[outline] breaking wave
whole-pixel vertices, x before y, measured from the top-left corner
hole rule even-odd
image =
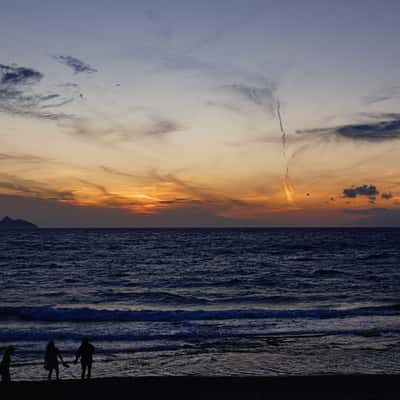
[[[150,310],[115,310],[88,308],[67,308],[45,307],[4,307],[0,308],[0,320],[14,320],[60,322],[100,322],[117,321],[121,322],[140,321],[179,321],[249,319],[305,319],[303,318],[314,319],[343,318],[362,316],[383,316],[400,315],[400,304],[391,304],[389,305],[353,308],[347,309],[337,309],[323,308],[299,310],[273,310],[253,309],[245,310],[241,309],[237,310],[176,310],[172,311]]]

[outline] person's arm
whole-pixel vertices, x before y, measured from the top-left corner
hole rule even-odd
[[[75,358],[74,363],[76,364],[81,356],[82,352],[82,350],[81,345],[75,354]]]
[[[60,351],[58,351],[57,354],[62,363],[64,363],[64,361],[62,355]]]

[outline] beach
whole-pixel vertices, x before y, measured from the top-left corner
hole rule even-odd
[[[32,398],[45,399],[72,399],[76,400],[85,399],[123,399],[127,398],[142,399],[208,399],[298,399],[336,399],[351,400],[355,399],[372,400],[398,399],[399,391],[400,375],[328,375],[324,376],[268,377],[151,377],[125,378],[111,378],[93,379],[89,381],[70,380],[55,382],[19,382],[13,383],[8,386],[0,386],[1,400],[12,400]]]

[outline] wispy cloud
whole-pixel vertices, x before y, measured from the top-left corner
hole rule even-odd
[[[37,156],[29,154],[25,154],[7,153],[0,153],[0,162],[3,161],[14,161],[30,163],[39,163],[49,160],[42,157]]]
[[[154,136],[163,135],[177,131],[182,129],[181,125],[176,121],[170,119],[158,118],[152,118],[151,124],[146,128],[144,129],[143,133],[146,135],[150,135]]]
[[[373,95],[367,96],[364,99],[364,103],[367,105],[373,105],[394,99],[399,97],[400,86],[393,86],[391,87],[385,88],[381,90],[377,93]]]
[[[97,69],[77,58],[72,56],[56,55],[58,56],[54,56],[54,59],[63,64],[67,66],[73,70],[74,74],[85,73],[93,73],[97,72]]]
[[[172,172],[164,172],[154,169],[148,171],[141,174],[136,174],[102,166],[102,170],[117,177],[126,178],[130,181],[134,180],[138,188],[142,185],[147,188],[152,187],[161,197],[154,205],[154,199],[149,199],[149,204],[152,204],[152,212],[158,212],[162,209],[167,208],[182,208],[186,209],[191,207],[202,208],[212,210],[218,215],[247,213],[248,214],[265,211],[266,203],[265,198],[261,200],[257,200],[253,198],[243,199],[238,196],[228,194],[204,185],[198,184],[192,180],[187,178],[183,178],[176,173]],[[117,199],[121,207],[124,200]]]
[[[249,102],[268,111],[273,115],[275,111],[275,93],[276,89],[275,85],[271,83],[267,85],[261,86],[253,86],[245,84],[239,83],[235,83],[233,84],[225,85],[221,88],[231,93],[241,99]]]
[[[5,174],[0,174],[0,191],[3,193],[24,196],[39,197],[37,198],[50,199],[60,201],[72,201],[76,198],[72,191],[55,189],[45,184],[33,180],[25,179],[13,175]]]
[[[237,113],[241,113],[242,111],[242,109],[238,106],[227,102],[213,101],[209,100],[204,103],[208,106],[213,107],[214,107],[232,112]]]
[[[126,178],[138,178],[139,175],[134,174],[129,172],[121,171],[117,169],[110,167],[102,165],[101,168],[103,171],[109,174]]]
[[[174,119],[158,115],[147,116],[143,122],[135,124],[131,122],[128,124],[123,124],[104,115],[104,123],[102,127],[98,127],[94,122],[86,118],[76,118],[63,125],[67,133],[85,139],[92,140],[109,144],[129,141],[135,138],[141,137],[157,139],[163,138],[172,133],[183,130],[183,125]],[[97,123],[100,122],[98,118]]]

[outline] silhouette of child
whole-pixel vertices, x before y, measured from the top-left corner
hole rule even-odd
[[[74,363],[76,364],[80,357],[81,361],[81,363],[82,373],[81,378],[84,379],[85,378],[86,368],[87,370],[87,378],[89,379],[91,376],[91,371],[93,360],[93,355],[95,351],[95,349],[93,345],[89,343],[89,339],[86,337],[84,337],[80,346],[76,353],[76,357]]]
[[[10,369],[11,359],[11,355],[14,353],[15,349],[13,346],[8,346],[5,350],[0,366],[1,381],[4,385],[11,382]]]
[[[56,375],[56,379],[59,380],[59,368],[58,359],[60,359],[64,366],[68,366],[64,361],[61,354],[60,350],[56,347],[54,341],[50,340],[52,341],[49,341],[46,347],[45,359],[45,363],[44,364],[45,369],[49,371],[48,375],[48,379],[51,380],[52,378],[52,374],[53,370],[55,371]]]

